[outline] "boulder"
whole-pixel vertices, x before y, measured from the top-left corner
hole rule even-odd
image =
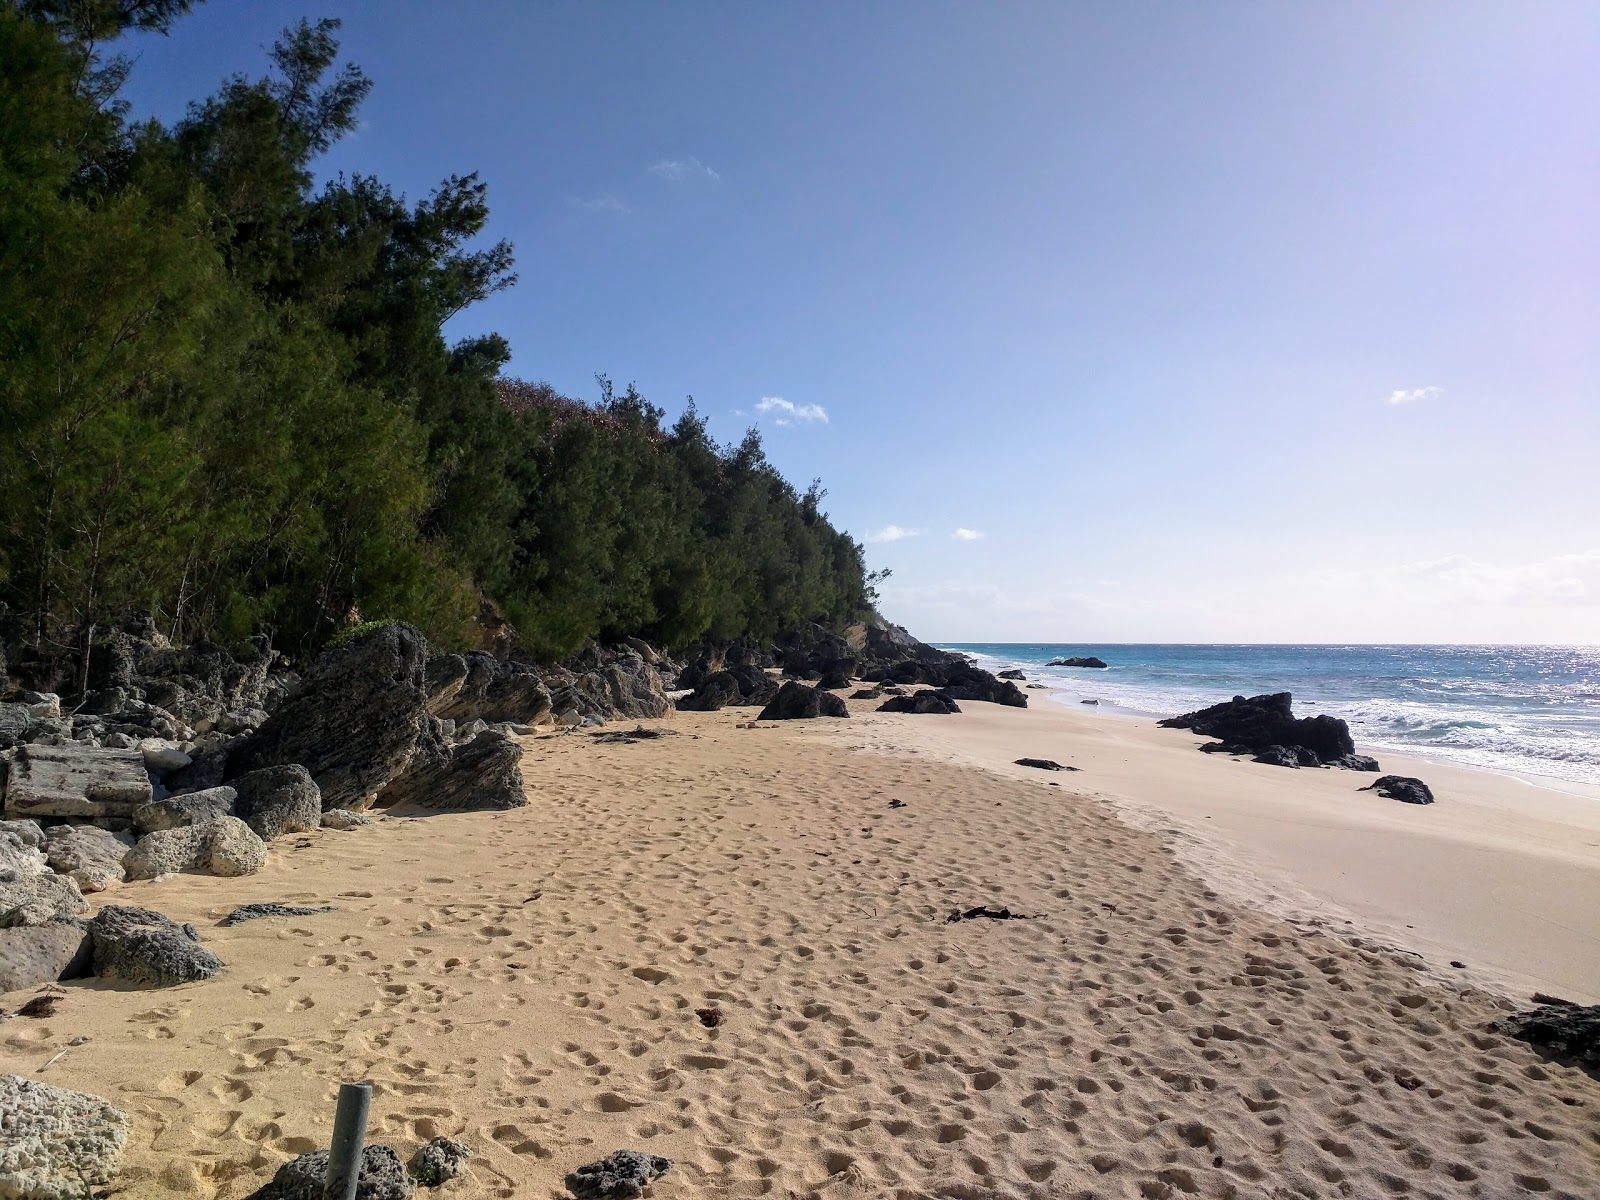
[[[34,723],[34,718],[28,705],[20,703],[0,703],[0,749],[7,749],[26,742]]]
[[[760,706],[769,703],[779,690],[779,684],[762,669],[752,666],[740,666],[711,674],[701,681],[690,696],[679,698],[675,707],[685,711],[715,711],[725,706]]]
[[[538,671],[530,665],[516,662],[502,662],[482,651],[461,655],[441,655],[428,659],[425,671],[426,686],[429,692],[428,709],[436,716],[448,719],[537,724],[550,718],[552,699]]]
[[[572,1195],[580,1200],[634,1200],[642,1196],[651,1183],[668,1172],[672,1165],[669,1159],[632,1150],[623,1149],[613,1152],[604,1159],[579,1167],[565,1177],[564,1184]]]
[[[323,795],[305,767],[297,764],[261,768],[236,777],[230,785],[236,792],[232,813],[247,824],[262,839],[271,840],[285,833],[307,832],[320,828],[323,805]]]
[[[127,1116],[102,1098],[5,1074],[0,1081],[0,1195],[8,1200],[79,1200],[114,1182],[129,1132]]]
[[[168,791],[174,794],[185,794],[212,790],[222,785],[227,772],[228,758],[227,746],[216,746],[205,750],[197,750],[190,765],[166,775],[164,781]]]
[[[997,673],[997,678],[1002,680],[1025,681],[1026,677],[1023,671],[1019,669],[1011,669],[1001,671]]]
[[[849,714],[844,700],[831,692],[810,686],[795,680],[786,681],[773,698],[761,711],[757,719],[762,721],[773,720],[813,719],[822,716],[847,718]]]
[[[86,929],[76,920],[0,929],[0,995],[87,974],[92,956],[92,948]]]
[[[133,812],[134,827],[141,834],[146,834],[191,825],[225,816],[233,816],[237,790],[230,786],[221,786],[153,801],[140,807]]]
[[[236,817],[221,817],[147,834],[124,858],[123,867],[128,880],[147,880],[186,870],[204,871],[228,878],[256,872],[266,861],[266,845],[250,827]]]
[[[407,1166],[408,1173],[419,1184],[426,1187],[438,1187],[465,1174],[472,1152],[465,1143],[448,1137],[437,1136],[415,1151]]]
[[[57,875],[47,870],[44,852],[39,848],[18,846],[8,842],[0,842],[0,928],[41,925],[67,921],[87,911],[88,906],[76,881],[67,876]]]
[[[426,678],[427,646],[421,634],[409,625],[383,625],[320,655],[296,691],[284,698],[267,722],[230,759],[230,770],[240,774],[261,768],[296,764],[304,767],[320,789],[322,806],[329,808],[363,808],[414,763],[445,761],[448,753],[435,716],[428,711],[430,695]]]
[[[850,695],[849,699],[854,700],[867,700],[880,699],[886,694],[881,688],[876,687],[868,689],[861,689],[854,692]]]
[[[135,750],[95,749],[74,745],[54,746],[31,744],[17,748],[10,763],[5,791],[5,812],[9,818],[48,817],[89,819],[130,817],[134,808],[151,800],[152,790],[142,754]]]
[[[84,893],[101,891],[114,884],[124,882],[123,857],[134,844],[134,838],[87,825],[53,826],[48,832],[45,848],[47,865],[58,874],[72,878]]]
[[[1350,770],[1375,773],[1381,770],[1378,760],[1369,756],[1354,753],[1350,753],[1328,761],[1324,765]]]
[[[1279,745],[1272,745],[1263,748],[1252,756],[1254,762],[1298,769],[1303,766],[1315,767],[1321,765],[1315,754],[1305,747],[1287,747]]]
[[[1586,1006],[1568,1003],[1542,1005],[1534,1009],[1516,1013],[1493,1022],[1491,1028],[1508,1036],[1527,1042],[1552,1057],[1593,1071],[1600,1070],[1600,1006]]]
[[[499,732],[484,730],[467,743],[453,747],[445,758],[431,759],[411,769],[387,788],[379,801],[385,805],[454,812],[509,809],[526,805],[520,768],[521,750],[517,743]]]
[[[1380,795],[1409,804],[1426,805],[1434,803],[1434,797],[1429,787],[1420,779],[1395,775],[1384,775],[1359,791],[1375,791]]]
[[[168,986],[210,978],[224,965],[200,945],[192,928],[177,923],[160,913],[131,906],[107,905],[87,924],[93,943],[93,971],[98,977],[118,979],[142,986]]]
[[[38,822],[19,818],[18,820],[0,820],[0,844],[8,843],[20,847],[41,847],[45,841],[43,829]]]
[[[321,824],[323,828],[341,831],[346,831],[376,823],[378,819],[370,815],[342,809],[333,809],[322,813]]]
[[[1299,766],[1339,762],[1355,750],[1345,721],[1326,715],[1296,719],[1292,713],[1292,694],[1285,692],[1248,698],[1240,696],[1207,708],[1158,722],[1161,727],[1189,729],[1204,736],[1216,738],[1227,753],[1263,754],[1273,747],[1308,751],[1315,761],[1296,753]],[[1201,748],[1212,752],[1220,747],[1212,744]]]
[[[281,1165],[270,1182],[250,1194],[244,1200],[323,1200],[329,1157],[328,1150],[319,1150],[294,1159]],[[409,1200],[414,1191],[414,1185],[394,1151],[385,1145],[367,1144],[362,1151],[362,1160],[355,1192],[356,1200]]]
[[[159,739],[148,739],[139,745],[147,770],[159,775],[178,771],[191,765],[193,758],[178,747]]]
[[[1094,656],[1076,657],[1058,658],[1045,664],[1050,667],[1063,667],[1097,669],[1106,669],[1109,665],[1100,658]]]
[[[891,697],[878,707],[878,712],[900,712],[916,714],[959,714],[960,709],[956,701],[942,691],[934,690],[924,690],[918,692]]]

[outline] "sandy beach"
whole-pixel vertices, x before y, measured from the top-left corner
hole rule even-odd
[[[1284,770],[1196,754],[1191,735],[1036,701],[1027,712],[971,703],[959,717],[880,715],[853,703],[853,719],[743,728],[754,710],[671,715],[662,739],[610,745],[581,732],[524,738],[528,807],[509,812],[387,820],[371,828],[281,838],[260,874],[235,880],[189,875],[102,892],[95,901],[147,905],[194,924],[228,968],[207,982],[152,992],[74,982],[54,1017],[0,1024],[0,1069],[108,1097],[134,1122],[120,1196],[242,1198],[289,1157],[327,1143],[338,1082],[375,1081],[371,1135],[402,1153],[437,1133],[462,1137],[476,1153],[469,1176],[444,1193],[462,1197],[560,1197],[565,1172],[625,1145],[675,1160],[655,1197],[1422,1197],[1595,1196],[1600,1175],[1600,1082],[1486,1029],[1536,987],[1590,1003],[1600,998],[1600,813],[1579,798],[1486,774],[1416,764],[1441,800],[1420,810],[1362,793],[1352,772]],[[265,901],[338,906],[331,914],[214,927],[237,904]],[[950,913],[987,903],[1030,919],[948,921]],[[1050,774],[1009,765],[1023,754],[1056,759],[1082,771]]]

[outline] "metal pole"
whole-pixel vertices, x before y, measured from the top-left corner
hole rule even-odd
[[[330,1153],[323,1194],[324,1200],[354,1200],[359,1180],[365,1134],[369,1114],[372,1089],[371,1083],[342,1083],[339,1091]]]

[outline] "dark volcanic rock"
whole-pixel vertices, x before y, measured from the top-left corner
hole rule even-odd
[[[333,906],[295,906],[269,902],[243,905],[237,907],[225,918],[218,923],[220,927],[233,927],[251,920],[272,917],[296,917],[318,915],[333,911]]]
[[[157,912],[130,906],[106,905],[87,925],[93,944],[93,973],[100,977],[121,979],[135,984],[162,987],[210,978],[222,968],[221,960],[201,946],[192,930]]]
[[[235,778],[230,786],[236,792],[232,814],[244,821],[263,841],[269,841],[285,833],[307,832],[320,828],[322,809],[322,795],[304,766],[291,764],[258,769]]]
[[[671,1160],[637,1151],[624,1149],[616,1151],[604,1159],[580,1167],[566,1176],[564,1182],[569,1191],[580,1200],[635,1200],[643,1195],[647,1187],[670,1170]]]
[[[1289,747],[1278,745],[1272,745],[1263,748],[1253,755],[1253,761],[1270,765],[1294,768],[1305,766],[1315,767],[1321,765],[1315,754],[1304,747]]]
[[[856,700],[869,700],[881,698],[885,693],[881,688],[874,687],[869,689],[861,689],[854,692],[850,695],[849,699]]]
[[[1106,669],[1109,665],[1098,657],[1090,656],[1088,657],[1072,657],[1053,660],[1045,665],[1053,667],[1062,667]]]
[[[1360,754],[1350,753],[1328,761],[1324,765],[1350,770],[1377,773],[1381,768],[1376,758]]]
[[[1015,761],[1016,765],[1051,771],[1075,771],[1079,768],[1061,765],[1053,760],[1033,758],[1021,758]]]
[[[329,1157],[328,1150],[319,1150],[291,1160],[280,1167],[271,1181],[248,1196],[245,1200],[323,1200]],[[355,1196],[357,1200],[408,1200],[414,1194],[414,1185],[394,1151],[386,1146],[370,1144],[364,1146]]]
[[[1600,1006],[1584,1006],[1573,1004],[1545,1004],[1535,1009],[1516,1013],[1496,1021],[1491,1026],[1494,1030],[1529,1043],[1552,1057],[1594,1070],[1600,1070]]]
[[[774,697],[761,711],[757,720],[813,719],[821,716],[836,717],[849,717],[844,700],[828,691],[806,685],[795,680],[785,682]]]
[[[1424,805],[1435,803],[1431,789],[1420,779],[1395,775],[1384,775],[1359,791],[1374,791],[1383,796],[1411,804]]]
[[[1002,671],[997,674],[997,678],[1004,680],[1024,681],[1026,677],[1023,671],[1019,669],[1011,669]]]
[[[1250,697],[1236,696],[1230,701],[1159,722],[1162,727],[1190,729],[1197,733],[1218,739],[1230,753],[1260,754],[1276,747],[1297,751],[1303,748],[1316,757],[1313,763],[1299,756],[1300,765],[1316,765],[1338,761],[1355,752],[1346,722],[1326,715],[1298,719],[1293,716],[1290,692]],[[1207,746],[1201,748],[1213,753],[1221,747]]]
[[[960,714],[960,709],[955,700],[945,693],[935,690],[925,690],[914,693],[894,696],[884,702],[876,711],[883,712],[900,712],[918,714]]]
[[[715,711],[725,706],[751,706],[766,705],[777,693],[780,687],[765,671],[757,667],[745,665],[714,673],[701,681],[690,696],[680,698],[675,706],[684,711]]]

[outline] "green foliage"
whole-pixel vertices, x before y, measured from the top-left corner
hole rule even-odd
[[[391,619],[368,621],[342,629],[327,641],[327,648],[336,649],[377,630],[394,626],[401,622]]]
[[[15,0],[0,6],[0,427],[0,600],[27,616],[39,648],[77,643],[125,607],[149,609],[176,640],[208,635],[235,641],[262,630],[299,651],[349,636],[348,613],[373,610],[420,625],[440,645],[467,645],[482,602],[497,606],[536,654],[561,657],[593,639],[642,635],[677,645],[704,637],[766,636],[802,618],[847,619],[870,601],[859,545],[827,523],[817,486],[801,496],[767,463],[753,430],[738,447],[715,447],[693,406],[668,429],[659,408],[603,379],[593,406],[499,375],[510,350],[497,334],[449,345],[440,331],[454,314],[515,282],[511,246],[480,241],[489,216],[485,185],[474,175],[454,175],[415,204],[366,175],[313,185],[313,159],[354,126],[371,83],[352,65],[337,69],[337,21],[300,22],[272,46],[267,77],[232,77],[173,126],[131,123],[116,94],[129,62],[101,50],[127,30],[165,31],[189,0]]]

